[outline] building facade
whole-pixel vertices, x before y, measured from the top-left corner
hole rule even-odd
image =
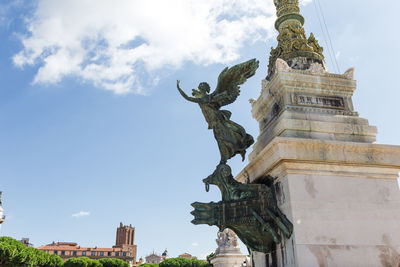
[[[156,264],[160,263],[166,259],[168,258],[168,251],[166,250],[161,254],[163,255],[159,255],[154,252],[149,255],[145,257],[146,261],[146,263],[156,263]]]
[[[117,228],[116,239],[116,245],[111,248],[100,248],[96,247],[92,248],[78,246],[78,244],[73,242],[56,242],[37,248],[39,249],[47,252],[47,253],[59,255],[62,259],[66,260],[70,258],[77,257],[88,257],[92,259],[111,258],[117,258],[125,261],[131,265],[129,266],[136,266],[136,255],[137,247],[134,243],[134,238],[135,228],[130,225],[125,227],[121,222],[119,227]]]
[[[197,257],[190,255],[192,254],[186,253],[184,253],[178,256],[178,257],[182,258],[191,259],[197,259]]]
[[[33,247],[33,244],[30,243],[30,239],[28,238],[23,238],[19,241],[26,246],[31,247]]]

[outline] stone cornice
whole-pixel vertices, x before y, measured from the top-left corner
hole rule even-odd
[[[276,137],[237,175],[236,179],[242,182],[252,181],[261,176],[270,173],[281,164],[285,162],[300,163],[307,163],[327,165],[344,166],[363,167],[385,169],[392,169],[392,173],[398,173],[400,170],[400,146],[362,143],[348,142],[329,141],[310,139],[280,137]]]

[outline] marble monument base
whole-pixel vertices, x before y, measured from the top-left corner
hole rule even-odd
[[[210,261],[213,266],[214,267],[242,267],[243,265],[246,261],[246,256],[242,254],[221,254],[214,256]]]
[[[215,267],[242,267],[247,260],[247,256],[242,254],[237,240],[237,235],[231,230],[227,228],[222,231],[218,232],[218,237],[216,240],[218,247],[215,252],[215,254],[210,260],[211,264]]]
[[[328,266],[353,267],[400,266],[400,191],[397,178],[400,170],[400,147],[376,144],[281,137],[275,137],[249,164],[236,178],[241,182],[252,181],[261,175],[268,174],[276,178],[275,183],[279,207],[294,225],[294,232],[291,238],[273,249],[271,254],[253,253],[254,267],[275,266],[292,266],[317,267]]]

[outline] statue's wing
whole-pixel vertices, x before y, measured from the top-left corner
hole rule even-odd
[[[213,102],[217,102],[221,106],[227,105],[233,103],[240,94],[239,85],[243,84],[246,80],[254,75],[256,71],[259,66],[259,61],[253,59],[248,61],[234,66],[230,68],[225,68],[220,74],[218,78],[218,84],[216,90],[211,94]]]

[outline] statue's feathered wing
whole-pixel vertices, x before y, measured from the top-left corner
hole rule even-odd
[[[239,85],[240,85],[246,82],[246,80],[254,75],[259,66],[259,61],[252,59],[248,61],[234,66],[230,68],[225,68],[220,74],[218,78],[218,84],[216,88],[212,95],[213,100],[221,106],[227,105],[232,103],[236,100],[240,93]]]

